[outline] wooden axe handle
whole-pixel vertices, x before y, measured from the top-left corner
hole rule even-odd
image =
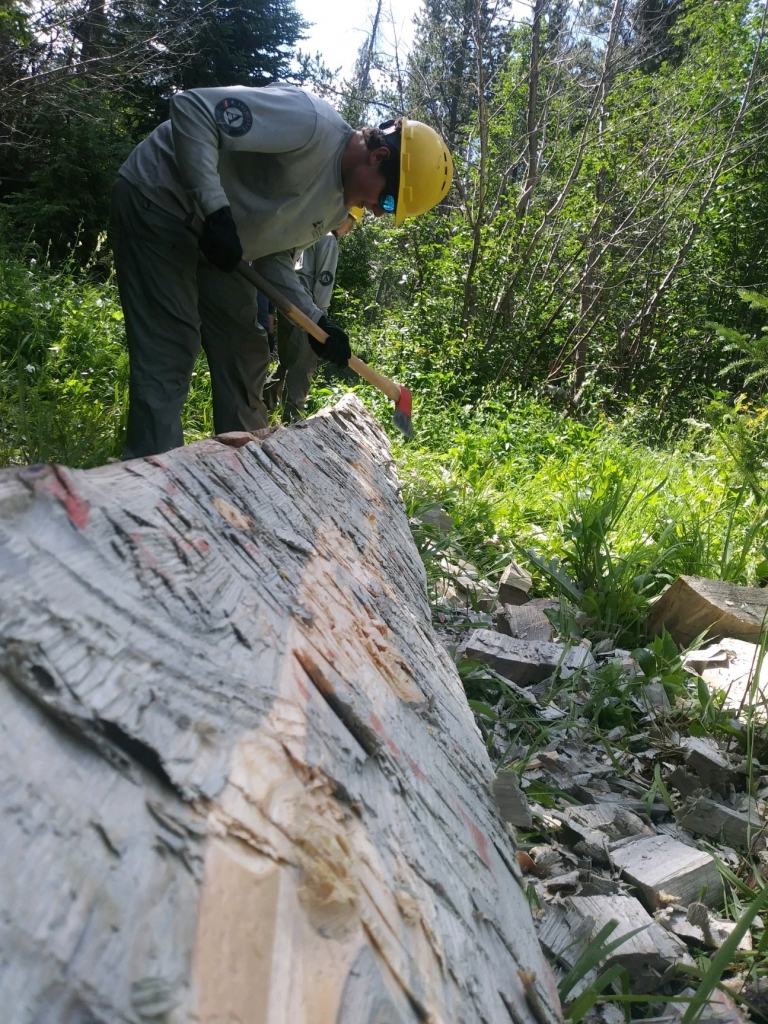
[[[265,279],[247,263],[241,259],[236,271],[271,300],[275,306],[295,324],[323,344],[329,335],[309,317],[280,293]],[[348,364],[355,372],[379,390],[397,405],[400,398],[400,386],[369,366],[356,356],[352,355]]]

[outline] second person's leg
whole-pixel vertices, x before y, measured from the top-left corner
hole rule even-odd
[[[269,368],[270,354],[267,333],[257,321],[258,306],[256,289],[237,274],[220,271],[201,256],[198,266],[199,309],[202,320],[202,343],[209,363],[213,398],[214,426],[217,433],[259,429],[268,426],[267,410],[262,398],[262,392]]]
[[[318,363],[318,358],[310,346],[307,333],[296,326],[290,325],[290,330],[286,331],[284,340],[281,332],[279,339],[279,352],[281,362],[285,361],[285,379],[283,391],[284,419],[291,420],[301,418],[304,414],[312,379]]]

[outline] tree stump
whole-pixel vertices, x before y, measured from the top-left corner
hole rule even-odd
[[[212,439],[152,458],[86,471],[43,465],[0,472],[0,720],[3,829],[0,847],[0,1004],[12,1024],[183,1024],[388,1024],[558,1021],[559,1010],[553,978],[539,948],[510,839],[489,795],[493,773],[452,661],[432,634],[423,569],[410,536],[385,435],[356,399],[351,397],[310,420],[231,447]]]

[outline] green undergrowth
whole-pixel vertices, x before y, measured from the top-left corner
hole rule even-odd
[[[447,538],[429,527],[420,532],[428,571],[439,577],[446,554],[469,560],[492,583],[513,557],[534,574],[532,595],[563,595],[584,613],[596,637],[610,636],[622,646],[635,646],[644,640],[649,600],[661,593],[679,574],[700,575],[746,584],[763,583],[768,571],[768,501],[766,493],[768,442],[764,410],[742,400],[734,406],[713,402],[702,419],[684,424],[674,440],[661,444],[639,432],[631,409],[617,422],[601,416],[588,423],[567,420],[540,401],[522,399],[505,403],[489,400],[474,408],[426,409],[415,419],[416,441],[394,443],[407,505],[413,519],[438,503],[455,521]]]
[[[72,262],[53,269],[39,253],[19,258],[0,251],[0,466],[50,461],[85,467],[98,465],[121,454],[127,409],[128,363],[123,320],[116,283],[112,275],[104,279],[102,267],[79,268]],[[210,386],[205,359],[201,356],[195,369],[189,401],[185,413],[185,435],[188,441],[211,434]]]

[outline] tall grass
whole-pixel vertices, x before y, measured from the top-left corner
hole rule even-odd
[[[746,483],[736,456],[732,434],[743,426],[723,417],[711,427],[689,426],[673,445],[659,446],[638,438],[631,414],[615,424],[602,417],[587,425],[566,420],[539,402],[525,400],[500,407],[492,401],[473,409],[428,411],[416,420],[417,441],[408,445],[394,441],[408,502],[415,509],[427,501],[439,501],[455,521],[453,543],[491,577],[512,557],[525,560],[534,575],[534,593],[546,594],[557,590],[556,575],[564,576],[576,586],[582,610],[595,621],[595,628],[631,646],[640,640],[649,602],[679,574],[696,574],[747,584],[764,580],[768,555],[768,502],[765,491]],[[753,471],[756,447],[768,459],[768,434],[761,412],[742,405],[741,417],[751,422]],[[762,480],[768,478],[761,462]]]
[[[73,262],[55,269],[33,255],[21,259],[0,251],[0,465],[53,461],[75,466],[95,466],[121,454],[127,409],[128,357],[125,345],[123,317],[114,277],[100,281],[91,268],[79,269]],[[211,434],[210,384],[203,356],[198,362],[185,415],[185,433],[188,439]]]

